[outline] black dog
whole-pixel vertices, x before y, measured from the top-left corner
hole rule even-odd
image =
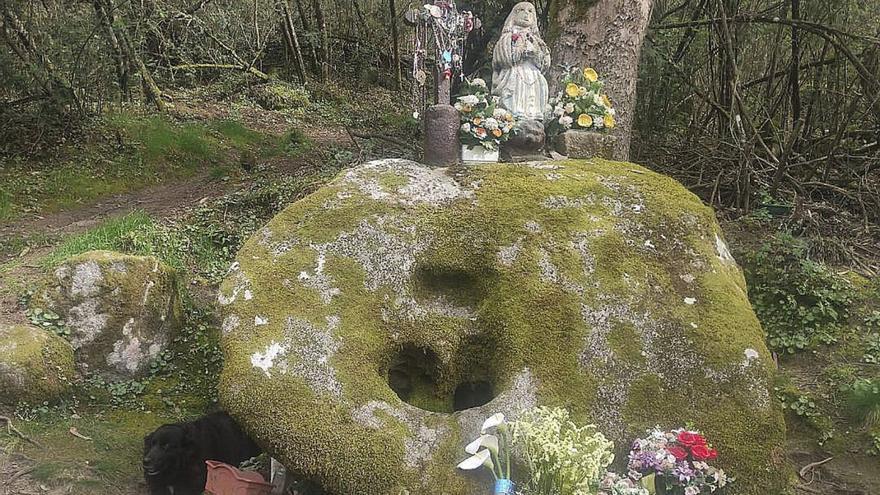
[[[206,460],[220,461],[235,466],[243,461],[260,454],[260,449],[226,413],[219,412],[210,414],[193,422],[163,425],[145,438],[143,464],[145,479],[151,495],[201,495],[205,487],[207,476]]]

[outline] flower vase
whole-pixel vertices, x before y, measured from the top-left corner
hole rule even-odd
[[[480,145],[462,145],[462,162],[499,162],[499,153],[498,149],[490,150]]]
[[[496,479],[494,487],[494,495],[515,495],[515,485],[511,480],[507,479]]]

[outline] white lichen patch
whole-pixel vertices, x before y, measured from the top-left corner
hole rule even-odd
[[[269,365],[270,369],[277,357],[278,362],[275,366],[283,373],[295,376],[303,380],[317,394],[326,394],[340,398],[343,390],[330,361],[341,345],[334,336],[340,322],[339,316],[331,316],[326,319],[327,323],[326,327],[318,327],[306,321],[293,317],[287,319],[283,334],[283,343],[274,354],[270,355]]]
[[[113,350],[106,356],[107,364],[121,372],[135,373],[143,368],[156,358],[163,347],[163,343],[157,342],[148,342],[135,334],[135,318],[130,318],[123,327],[121,334],[122,338],[113,343]]]
[[[231,279],[232,285],[231,289],[225,290],[223,286],[219,289],[217,298],[218,302],[221,306],[226,306],[232,304],[238,297],[238,295],[251,288],[251,284],[247,276],[239,269],[237,262],[230,268],[231,276],[227,279]]]
[[[458,199],[473,197],[473,191],[464,189],[442,169],[431,169],[408,160],[396,159],[386,159],[369,162],[349,171],[343,178],[343,184],[351,184],[357,187],[359,191],[374,200],[408,205],[427,204],[435,206],[446,204]],[[381,179],[389,176],[398,178],[403,183],[393,192],[388,192]]]
[[[103,277],[100,265],[94,261],[86,261],[75,266],[70,289],[70,297],[92,297],[98,295]]]
[[[716,233],[714,237],[715,237],[715,245],[717,254],[719,258],[723,262],[727,264],[735,264],[736,262],[734,258],[730,252],[728,246],[724,240]]]
[[[271,370],[275,365],[275,361],[278,357],[278,356],[287,351],[287,346],[281,344],[273,341],[261,352],[257,352],[253,353],[250,360],[253,367],[262,370],[267,377],[271,377]]]
[[[554,195],[546,198],[542,203],[542,207],[549,209],[578,208],[582,208],[586,206],[594,204],[595,198],[591,195],[581,198],[573,198],[561,195]]]
[[[319,296],[324,304],[330,304],[333,298],[341,293],[340,289],[336,287],[332,278],[324,271],[326,264],[326,254],[321,246],[311,246],[318,251],[318,254],[314,270],[310,271],[301,271],[298,278],[301,284],[318,292]]]
[[[498,252],[498,260],[500,264],[506,267],[511,267],[517,259],[522,248],[523,242],[523,238],[519,237],[515,243],[509,246],[501,247]]]
[[[416,256],[424,250],[431,240],[425,233],[416,233],[415,228],[404,224],[396,219],[384,217],[374,217],[372,221],[364,219],[354,231],[342,233],[331,243],[314,246],[316,250],[354,259],[366,272],[364,283],[367,289],[374,291],[383,286],[388,286],[399,293],[403,292],[416,263]]]
[[[98,312],[98,299],[88,299],[71,308],[67,314],[66,321],[67,327],[73,330],[70,339],[72,346],[77,349],[93,341],[104,332],[109,318],[108,314]]]
[[[442,316],[462,320],[470,321],[476,319],[476,312],[472,307],[457,305],[440,295],[424,299],[418,299],[406,294],[395,297],[391,304],[384,305],[382,309],[383,321],[402,320],[412,322],[421,320],[431,315]]]
[[[223,335],[229,334],[235,330],[239,327],[241,322],[240,317],[236,314],[230,314],[224,318],[221,327],[221,331]]]

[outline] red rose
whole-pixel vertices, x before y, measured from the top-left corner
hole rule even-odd
[[[713,460],[717,458],[717,450],[708,448],[706,445],[698,445],[691,447],[691,453],[696,461],[702,461]]]
[[[677,435],[677,441],[684,445],[689,447],[699,445],[706,446],[706,441],[704,437],[697,433],[693,433],[688,431],[683,431]]]
[[[681,461],[687,458],[689,454],[686,450],[680,447],[674,446],[669,448],[668,446],[667,451],[676,458],[677,461]]]

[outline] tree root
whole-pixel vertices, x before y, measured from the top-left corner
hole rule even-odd
[[[43,448],[43,446],[35,440],[32,439],[23,433],[15,427],[10,417],[4,416],[0,416],[0,423],[6,422],[6,426],[7,432],[11,437],[13,434],[26,441],[38,447]]]

